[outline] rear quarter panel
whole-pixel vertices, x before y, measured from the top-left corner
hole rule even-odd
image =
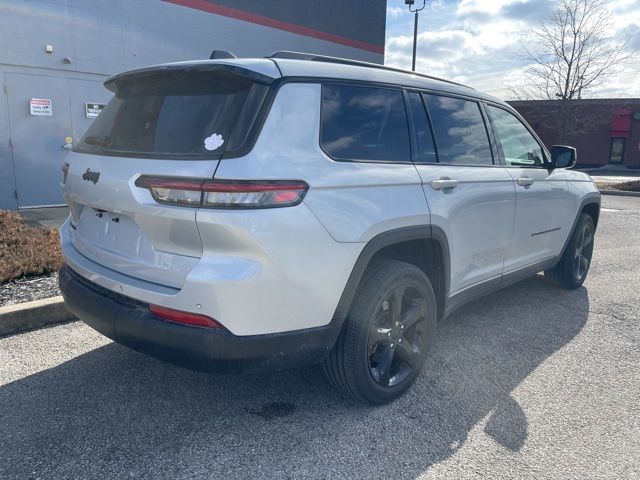
[[[280,87],[262,131],[252,151],[245,157],[221,161],[215,179],[293,179],[306,181],[311,188],[303,201],[337,242],[365,243],[381,232],[413,225],[430,224],[430,217],[419,176],[413,164],[370,163],[335,161],[331,159],[321,150],[319,137],[320,123],[321,85],[310,83],[285,83]]]

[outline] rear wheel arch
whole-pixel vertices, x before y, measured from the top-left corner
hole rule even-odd
[[[379,258],[384,258],[401,261],[417,266],[426,274],[433,286],[438,308],[438,320],[443,319],[446,301],[449,292],[450,272],[450,259],[448,239],[444,231],[440,227],[429,225],[422,225],[397,229],[382,233],[371,239],[364,248],[356,261],[333,316],[342,321],[347,317],[352,306],[365,271]]]

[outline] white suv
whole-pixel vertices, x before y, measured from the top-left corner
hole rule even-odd
[[[543,271],[565,288],[579,288],[588,273],[601,197],[588,175],[568,170],[575,162],[575,149],[554,146],[551,155],[519,115],[504,102],[453,82],[385,67],[320,56],[280,52],[268,58],[201,61],[155,66],[110,77],[104,84],[116,94],[68,157],[64,188],[71,215],[60,233],[66,263],[60,274],[60,286],[69,308],[94,329],[126,346],[185,367],[222,372],[259,371],[321,362],[331,383],[355,397],[373,403],[389,402],[409,388],[426,360],[438,320],[474,298]]]

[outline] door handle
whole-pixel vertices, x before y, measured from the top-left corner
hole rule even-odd
[[[449,177],[441,177],[440,179],[434,180],[430,182],[431,187],[435,190],[442,190],[455,188],[458,184],[457,180],[450,179]]]
[[[533,184],[534,183],[534,179],[529,177],[524,176],[516,179],[516,183],[521,186],[528,186]]]

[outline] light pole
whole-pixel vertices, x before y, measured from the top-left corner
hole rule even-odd
[[[418,20],[418,16],[419,12],[425,8],[426,4],[426,0],[423,0],[423,5],[419,8],[413,8],[414,4],[415,4],[415,0],[405,0],[405,4],[409,7],[409,11],[415,13],[414,22],[414,31],[413,50],[412,67],[412,71],[415,71],[416,58],[417,40]]]

